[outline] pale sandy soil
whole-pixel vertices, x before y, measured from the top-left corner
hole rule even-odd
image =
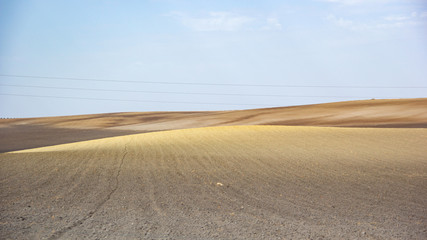
[[[221,127],[155,132],[81,142],[0,154],[0,239],[239,239],[427,239],[427,129],[405,128],[393,129],[262,126],[241,126],[237,127]]]

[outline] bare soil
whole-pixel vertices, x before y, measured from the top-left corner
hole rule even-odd
[[[427,129],[380,129],[260,126],[221,127],[168,131],[102,139],[0,154],[0,231],[2,239],[266,239],[426,239],[427,235],[427,137]]]
[[[170,130],[214,126],[249,125],[276,125],[299,126],[330,126],[353,127],[427,127],[427,98],[412,99],[368,100],[288,107],[244,110],[235,111],[197,112],[148,112],[114,113],[42,118],[12,119],[0,119],[0,126],[20,125],[24,124],[45,125],[52,127],[86,129],[111,129],[147,131]]]
[[[54,127],[50,127],[46,125],[40,125],[25,124],[21,125],[13,125],[6,127],[0,127],[0,153],[27,149],[74,142],[118,136],[140,133],[146,132],[147,131],[124,130],[94,129],[63,128]]]
[[[218,112],[176,112],[120,113],[25,119],[0,119],[0,165],[0,239],[427,239],[427,104],[427,99],[401,99],[346,102],[292,107]],[[302,125],[323,127],[285,127],[276,125]],[[229,126],[194,129],[184,129],[208,126]],[[276,126],[230,126],[267,124]]]

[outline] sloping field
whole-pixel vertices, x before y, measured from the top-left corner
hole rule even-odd
[[[71,116],[18,119],[0,119],[0,126],[12,126],[26,124],[73,128],[102,128],[128,130],[151,131],[167,130],[213,126],[248,125],[276,125],[309,126],[331,126],[354,127],[427,127],[427,98],[418,98],[416,99],[394,99],[372,100],[354,101],[309,105],[285,107],[229,111],[172,112],[145,112],[113,113]]]
[[[206,111],[194,112],[148,112],[114,113],[70,116],[37,118],[11,119],[0,119],[0,153],[19,150],[108,137],[157,131],[216,126],[258,125],[317,126],[369,127],[427,128],[427,98],[410,99],[372,100],[342,102],[301,106],[246,110],[210,112]]]
[[[81,142],[0,154],[0,239],[59,239],[109,238],[148,239],[364,239],[427,239],[427,129],[347,128],[264,126],[236,126],[179,130],[140,134]]]
[[[13,125],[5,127],[0,127],[0,153],[40,147],[62,144],[66,143],[97,139],[118,136],[127,135],[146,132],[147,131],[121,130],[97,129],[60,128],[50,126],[48,125],[41,125],[23,124],[21,125]]]

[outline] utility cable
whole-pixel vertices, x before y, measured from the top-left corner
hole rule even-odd
[[[129,83],[150,84],[176,85],[188,85],[211,86],[222,86],[245,87],[269,87],[292,88],[336,88],[359,89],[372,89],[376,88],[381,89],[406,89],[423,88],[427,88],[427,86],[352,86],[330,85],[288,85],[266,84],[244,84],[222,83],[208,83],[186,82],[179,82],[157,81],[143,81],[129,80],[107,79],[83,78],[61,77],[44,76],[26,75],[0,74],[0,77],[26,78],[40,79],[59,80],[82,81],[107,82]]]
[[[253,106],[266,107],[269,105],[255,104],[244,104],[236,103],[237,104],[230,103],[220,103],[198,102],[192,102],[170,101],[164,101],[142,100],[136,100],[124,99],[102,98],[97,98],[79,97],[57,96],[36,95],[22,94],[21,94],[0,93],[0,95],[9,96],[20,96],[27,97],[48,98],[67,99],[88,100],[92,100],[111,101],[132,102],[156,103],[180,104],[184,104],[205,105],[219,105],[240,106]]]
[[[49,89],[64,90],[79,90],[88,91],[111,92],[137,93],[163,94],[167,94],[188,95],[200,95],[223,96],[237,96],[260,97],[274,97],[297,98],[364,98],[366,97],[348,96],[312,96],[290,95],[286,95],[264,94],[250,94],[228,93],[212,93],[190,92],[181,92],[159,91],[153,91],[131,90],[105,89],[89,88],[64,87],[39,86],[33,85],[26,85],[4,84],[0,84],[0,86],[12,87],[31,88]]]

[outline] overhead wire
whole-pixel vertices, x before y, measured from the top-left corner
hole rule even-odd
[[[266,107],[270,105],[256,104],[250,104],[238,103],[234,104],[232,103],[200,102],[192,102],[170,101],[164,101],[142,100],[121,99],[109,98],[96,98],[80,97],[58,96],[35,95],[27,94],[16,94],[4,93],[0,93],[0,95],[11,96],[35,97],[40,98],[48,98],[67,99],[88,100],[114,101],[129,102],[136,102],[153,103],[184,104],[205,105],[218,105],[239,106],[253,106]]]
[[[188,85],[211,86],[224,86],[247,87],[269,87],[292,88],[337,88],[360,89],[372,89],[376,88],[387,89],[401,89],[408,88],[406,89],[423,88],[427,88],[427,86],[355,86],[333,85],[289,85],[267,84],[246,84],[224,83],[210,83],[188,82],[180,82],[158,81],[144,81],[130,80],[108,79],[84,78],[62,77],[43,76],[29,75],[0,74],[0,77],[25,78],[41,79],[58,80],[81,81],[107,82],[129,83],[152,84],[175,85]]]
[[[192,92],[183,92],[161,91],[156,91],[134,90],[130,90],[108,89],[89,88],[69,87],[54,87],[50,86],[30,85],[3,84],[0,84],[0,86],[12,87],[29,88],[51,89],[62,90],[73,90],[88,91],[111,92],[135,93],[163,94],[191,95],[200,95],[223,96],[237,96],[260,97],[274,97],[297,98],[365,98],[358,96],[318,96],[288,95],[266,94],[251,94],[229,93],[214,93]]]
[[[106,82],[154,84],[183,85],[217,86],[228,86],[251,87],[265,87],[298,88],[359,88],[363,89],[376,88],[427,88],[423,86],[346,86],[330,85],[326,86],[316,85],[287,85],[265,84],[243,84],[221,83],[206,83],[184,82],[144,81],[127,80],[107,79],[78,78],[64,77],[39,76],[31,75],[20,75],[0,74],[0,77],[25,78],[39,79],[58,80],[83,81]],[[158,91],[136,90],[112,89],[73,87],[65,87],[13,84],[0,84],[0,86],[8,87],[31,88],[66,90],[93,91],[104,92],[142,93],[155,94],[166,94],[189,95],[228,96],[266,97],[308,98],[339,98],[368,99],[372,97],[340,96],[315,96],[264,94],[227,93],[186,92],[170,91]],[[206,104],[219,105],[244,106],[261,106],[265,107],[269,105],[256,104],[205,102],[158,101],[154,100],[118,99],[114,98],[99,98],[67,96],[57,96],[8,93],[0,93],[0,95],[43,98],[71,99],[90,100],[112,101],[133,102],[160,103],[166,103],[208,105]]]

